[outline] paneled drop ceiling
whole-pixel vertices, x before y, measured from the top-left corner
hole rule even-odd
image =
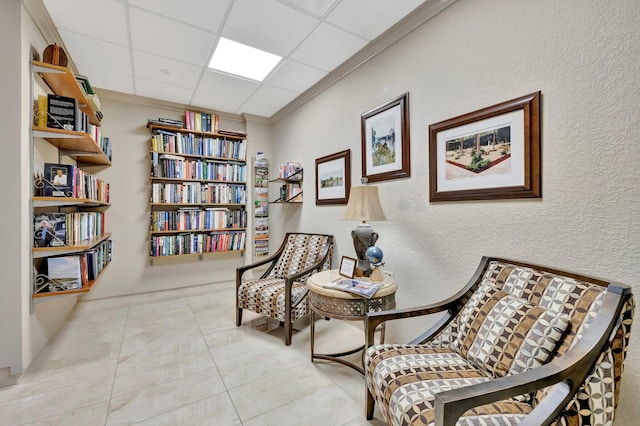
[[[93,86],[113,91],[237,114],[246,113],[269,117],[285,106],[422,4],[426,0],[43,0],[69,54],[81,74],[88,76]],[[282,60],[263,82],[240,78],[208,69],[208,65],[220,36],[282,56]],[[451,0],[437,0],[445,4]]]

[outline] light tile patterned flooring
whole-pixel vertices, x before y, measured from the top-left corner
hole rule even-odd
[[[243,326],[235,327],[233,284],[215,284],[182,289],[79,303],[64,327],[27,369],[17,385],[0,389],[0,425],[82,426],[103,425],[214,425],[275,426],[384,425],[376,409],[376,420],[367,422],[364,416],[364,378],[355,371],[336,363],[310,361],[308,324],[301,323],[289,348],[282,341],[282,329],[245,310]],[[321,352],[337,352],[357,346],[363,342],[363,331],[355,323],[319,320],[316,326],[316,351]]]

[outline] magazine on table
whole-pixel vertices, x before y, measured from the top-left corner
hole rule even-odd
[[[327,283],[322,287],[327,288],[345,291],[367,298],[371,298],[383,284],[353,279],[340,279],[340,280]]]

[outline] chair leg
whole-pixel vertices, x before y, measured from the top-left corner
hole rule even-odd
[[[236,313],[236,326],[240,326],[242,322],[242,315],[243,309],[241,308],[237,308]]]
[[[285,343],[286,347],[291,345],[292,337],[292,332],[293,328],[291,322],[285,322],[284,327],[284,334]]]
[[[366,419],[368,420],[372,420],[373,418],[375,404],[375,400],[368,388],[367,386],[366,389]]]

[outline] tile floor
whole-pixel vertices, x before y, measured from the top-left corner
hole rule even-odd
[[[17,385],[0,389],[0,425],[31,425],[89,426],[96,425],[217,425],[273,426],[384,425],[380,420],[367,422],[364,416],[364,378],[353,370],[336,363],[310,362],[308,324],[300,324],[290,347],[283,346],[282,329],[246,311],[243,326],[234,327],[234,307],[233,284],[217,284],[189,288],[79,303],[67,323],[29,367]],[[316,347],[318,352],[337,352],[361,344],[364,337],[359,323],[319,320],[316,327]]]

